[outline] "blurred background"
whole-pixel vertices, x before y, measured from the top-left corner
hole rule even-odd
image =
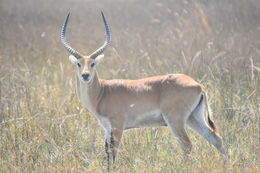
[[[105,34],[100,12],[104,12],[110,26],[112,34],[112,44],[105,52],[105,60],[98,68],[99,76],[106,79],[121,78],[135,79],[145,77],[170,73],[185,73],[202,83],[207,89],[215,121],[230,153],[230,164],[224,164],[219,155],[206,141],[189,129],[190,136],[194,144],[191,163],[187,164],[182,163],[180,147],[166,128],[150,128],[131,131],[125,134],[117,162],[114,167],[114,172],[224,172],[259,172],[260,110],[260,0],[254,0],[145,0],[18,0],[0,0],[0,139],[0,172],[7,172],[73,172],[101,172],[106,171],[106,162],[103,144],[103,133],[93,117],[81,105],[77,98],[75,91],[75,70],[68,60],[69,55],[60,42],[60,29],[68,12],[72,12],[67,33],[67,38],[71,46],[86,56],[103,44]]]

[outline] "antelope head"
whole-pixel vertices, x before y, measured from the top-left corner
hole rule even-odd
[[[111,38],[109,26],[107,22],[103,13],[104,12],[101,12],[102,18],[104,23],[106,35],[106,39],[103,45],[91,54],[86,56],[83,56],[77,51],[70,46],[66,40],[66,30],[70,14],[70,12],[67,16],[62,27],[61,34],[61,41],[66,49],[71,55],[70,54],[69,59],[77,68],[77,75],[78,77],[82,82],[89,83],[91,82],[95,73],[96,66],[103,60],[104,56],[102,52],[107,48],[111,41]]]

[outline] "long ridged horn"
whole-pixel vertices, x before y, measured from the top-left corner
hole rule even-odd
[[[103,45],[90,55],[90,58],[94,59],[99,55],[108,47],[111,42],[111,36],[109,26],[102,11],[101,12],[102,18],[104,23],[106,35],[106,39]]]
[[[65,20],[61,30],[61,41],[68,52],[73,55],[78,59],[80,59],[82,57],[79,52],[78,52],[75,50],[67,43],[66,38],[66,30],[70,14],[69,12]]]

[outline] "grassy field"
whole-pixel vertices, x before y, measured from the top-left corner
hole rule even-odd
[[[185,73],[202,83],[207,89],[214,119],[223,138],[225,145],[230,155],[230,160],[225,164],[218,152],[196,133],[188,129],[189,135],[193,143],[192,160],[186,164],[182,159],[182,152],[176,141],[167,128],[147,128],[130,131],[124,134],[118,157],[112,172],[182,172],[215,173],[230,172],[253,173],[260,172],[260,28],[260,0],[232,0],[228,1],[182,0],[167,1],[147,0],[102,0],[98,1],[88,0],[18,0],[0,0],[0,162],[0,172],[106,172],[106,155],[104,151],[104,135],[93,116],[80,104],[75,91],[75,70],[68,60],[68,55],[60,42],[60,29],[66,15],[71,10],[71,18],[68,30],[68,35],[71,45],[84,54],[89,54],[103,43],[104,33],[100,10],[104,11],[112,30],[112,44],[105,53],[105,60],[98,68],[99,76],[106,79],[121,78],[127,78],[134,79],[156,75],[171,73]]]

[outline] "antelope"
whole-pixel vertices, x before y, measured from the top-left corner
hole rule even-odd
[[[228,155],[222,144],[222,139],[218,132],[214,123],[211,118],[211,114],[206,95],[205,88],[189,76],[182,74],[170,74],[145,78],[136,80],[120,79],[108,80],[100,79],[96,70],[97,65],[104,59],[103,51],[108,47],[111,42],[111,36],[109,26],[102,11],[101,13],[105,28],[106,38],[104,44],[91,54],[87,56],[83,56],[69,45],[66,39],[66,30],[70,14],[67,15],[61,30],[61,42],[70,54],[69,59],[77,68],[76,78],[77,82],[76,88],[78,97],[82,103],[95,117],[104,130],[105,134],[105,150],[107,155],[108,169],[111,162],[115,163],[115,159],[123,132],[130,129],[136,128],[156,126],[167,126],[176,138],[183,151],[185,157],[189,156],[192,148],[192,144],[186,132],[186,124],[202,136],[220,152],[224,156]]]

